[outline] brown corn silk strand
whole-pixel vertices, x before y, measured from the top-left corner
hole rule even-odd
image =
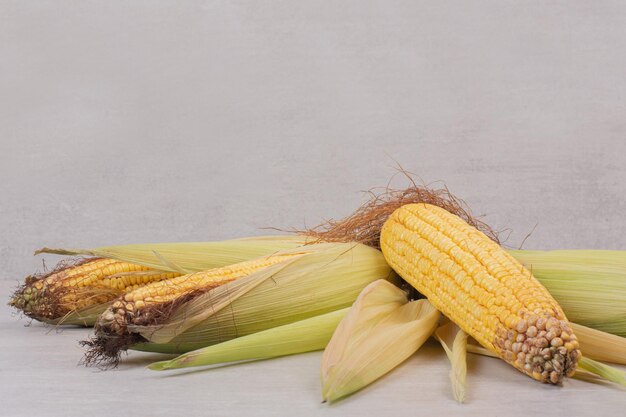
[[[375,248],[380,249],[380,233],[383,225],[392,213],[400,207],[407,204],[426,203],[440,207],[457,216],[486,235],[492,240],[500,244],[498,233],[478,217],[473,215],[465,202],[452,194],[447,187],[437,188],[431,188],[426,185],[418,185],[408,174],[403,172],[411,180],[411,185],[405,189],[393,189],[385,186],[380,193],[374,189],[369,191],[370,199],[360,207],[352,214],[340,220],[329,220],[311,229],[305,230],[297,230],[296,233],[312,237],[316,240],[330,242],[358,242]]]
[[[72,268],[78,267],[87,263],[99,261],[101,257],[73,257],[59,261],[52,270],[38,273],[28,276],[24,279],[24,283],[19,286],[12,295],[9,305],[16,308],[29,317],[39,320],[46,318],[51,319],[63,316],[68,313],[62,298],[67,294],[71,293],[72,289],[64,288],[60,283],[64,277],[59,274]],[[24,311],[24,295],[26,290],[34,287],[40,281],[47,292],[46,300],[36,306],[34,311]],[[47,283],[46,280],[55,275],[59,275],[58,279]],[[98,294],[89,294],[85,290],[82,296],[86,297]]]

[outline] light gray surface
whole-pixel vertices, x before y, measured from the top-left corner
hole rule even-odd
[[[382,1],[309,2],[159,1],[0,1],[0,246],[2,299],[6,299],[15,281],[42,265],[30,254],[41,245],[90,246],[116,243],[218,239],[264,233],[259,227],[313,225],[325,218],[346,215],[364,199],[357,191],[387,183],[396,161],[428,181],[442,180],[495,227],[513,229],[509,244],[516,247],[538,222],[526,248],[626,248],[626,156],[626,5],[622,2]],[[574,381],[561,390],[534,384],[488,358],[474,361],[469,404],[459,407],[449,399],[445,359],[433,346],[430,361],[421,354],[373,388],[332,408],[319,404],[318,353],[167,379],[132,366],[101,374],[75,366],[81,354],[75,342],[85,331],[48,332],[37,325],[25,328],[2,309],[1,415],[107,415],[141,405],[145,415],[369,415],[506,414],[539,414],[606,414],[624,404],[624,392]]]

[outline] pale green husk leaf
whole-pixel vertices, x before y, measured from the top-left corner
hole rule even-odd
[[[159,270],[184,273],[188,273],[200,271],[232,264],[271,254],[275,252],[297,248],[305,244],[306,239],[299,236],[260,236],[220,241],[204,242],[156,243],[105,246],[91,249],[65,249],[43,248],[36,252],[69,255],[84,255],[116,259],[149,267]]]
[[[409,302],[405,292],[386,281],[376,281],[365,288],[338,327],[324,352],[321,371],[323,400],[334,401],[346,396],[368,385],[390,371],[419,349],[432,334],[441,314],[425,299]]]
[[[626,337],[626,251],[594,250],[520,251],[509,252],[517,259],[544,285],[559,303],[570,321],[596,329]]]
[[[591,373],[611,382],[624,386],[626,386],[626,373],[616,368],[591,359],[583,356],[578,363],[577,374],[581,370]]]
[[[162,361],[151,364],[149,368],[153,370],[163,370],[212,365],[222,363],[271,358],[324,349],[341,319],[346,315],[348,308],[335,311],[285,325],[276,327],[190,352],[168,361]]]
[[[452,386],[452,390],[455,400],[462,404],[465,401],[466,391],[467,361],[466,363],[467,345],[467,341],[468,335],[455,324],[449,320],[449,322],[437,328],[435,332],[435,337],[442,345],[450,361],[451,365],[450,378]]]

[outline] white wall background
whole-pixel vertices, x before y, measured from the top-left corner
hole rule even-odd
[[[79,247],[131,242],[219,239],[264,233],[259,227],[317,225],[323,218],[344,216],[364,200],[359,191],[385,184],[394,172],[395,160],[427,181],[442,180],[497,228],[512,228],[509,244],[516,247],[537,222],[526,248],[626,248],[626,77],[626,7],[623,2],[549,1],[545,2],[461,1],[175,1],[0,1],[0,252],[2,279],[17,280],[42,264],[30,254],[42,245]]]

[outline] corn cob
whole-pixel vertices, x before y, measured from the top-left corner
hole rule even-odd
[[[37,320],[53,323],[69,319],[72,314],[91,307],[104,304],[116,298],[125,291],[136,289],[143,285],[179,275],[175,273],[152,270],[148,267],[112,259],[96,258],[80,259],[74,263],[63,262],[49,274],[38,276],[30,276],[25,279],[25,284],[18,289],[10,301],[10,305],[22,311],[28,316]],[[72,324],[82,324],[79,318],[77,323]]]
[[[256,271],[298,257],[304,253],[293,253],[272,255],[223,267],[185,275],[153,283],[128,292],[115,301],[103,314],[97,324],[98,331],[102,332],[122,334],[126,331],[127,326],[130,321],[135,325],[143,325],[158,322],[163,319],[166,312],[171,311],[173,306],[187,301],[194,297],[219,286],[251,274]]]
[[[51,273],[41,276],[33,276],[26,278],[25,283],[17,290],[9,304],[21,310],[34,319],[54,324],[93,326],[100,314],[104,312],[111,302],[124,291],[129,291],[146,283],[208,269],[220,267],[270,254],[280,250],[296,248],[306,243],[306,238],[295,236],[261,236],[256,237],[207,242],[138,244],[110,246],[91,249],[56,249],[46,248],[40,249],[36,253],[51,253],[63,255],[80,255],[101,258],[103,267],[109,262],[117,262],[117,268],[124,271],[107,280],[105,275],[97,276],[97,270],[100,264],[89,265],[88,260],[64,261]],[[67,275],[75,277],[89,272],[81,266],[95,270],[95,274],[89,274],[78,281],[65,281],[64,288],[45,292],[51,283]],[[59,291],[67,293],[63,299],[59,301]],[[126,281],[132,282],[134,286],[125,286]],[[77,283],[76,287],[72,288],[72,282]],[[72,299],[78,300],[74,305]],[[47,295],[42,297],[42,291]],[[123,291],[119,287],[123,286]]]
[[[573,374],[580,355],[578,342],[561,308],[544,287],[518,262],[496,243],[458,217],[439,207],[427,204],[408,204],[394,211],[381,229],[380,244],[385,258],[395,271],[429,299],[432,304],[481,344],[524,373],[539,381],[557,384],[565,377]]]
[[[154,302],[158,293],[132,294],[132,301],[120,298],[117,304],[102,315],[96,327],[96,337],[84,343],[89,349],[85,357],[85,364],[104,366],[116,365],[121,352],[127,349],[166,353],[183,353],[345,308],[351,305],[364,287],[378,279],[396,280],[395,276],[379,251],[356,243],[326,243],[309,245],[278,253],[249,263],[248,271],[235,279],[219,277],[225,270],[209,272],[212,276],[207,286],[187,288],[175,298],[168,297],[165,302]],[[135,297],[146,304],[137,306]],[[152,302],[146,302],[146,297],[153,297]]]

